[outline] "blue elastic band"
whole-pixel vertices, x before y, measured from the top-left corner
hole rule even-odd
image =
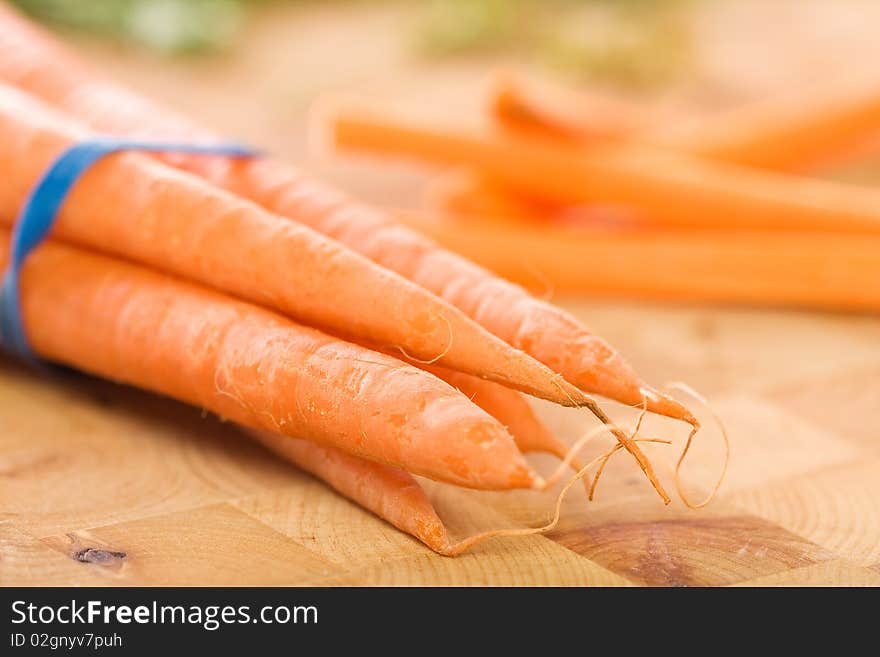
[[[0,345],[30,361],[37,360],[25,335],[21,312],[19,284],[21,266],[29,254],[46,238],[69,191],[83,173],[103,156],[120,151],[135,151],[217,155],[232,157],[252,157],[258,153],[254,149],[234,143],[200,144],[100,138],[80,142],[64,151],[50,166],[32,190],[15,223],[11,238],[10,261],[0,289]]]

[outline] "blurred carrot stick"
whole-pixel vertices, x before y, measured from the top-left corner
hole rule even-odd
[[[623,225],[638,226],[639,219],[636,213],[624,206],[592,204],[570,204],[522,194],[470,169],[459,169],[437,177],[428,185],[425,196],[425,204],[428,209],[450,214],[474,218],[503,218],[509,220],[544,223],[551,219],[554,224],[574,226],[582,225],[614,227]]]
[[[637,104],[594,94],[588,94],[508,72],[503,72],[495,76],[489,92],[489,110],[491,117],[506,127],[543,136],[585,144],[606,143],[637,137],[651,131],[652,118],[648,112],[640,108]]]
[[[644,225],[691,227],[814,230],[880,234],[880,191],[827,181],[809,179],[715,162],[649,147],[625,146],[585,151],[576,147],[513,135],[421,125],[359,108],[338,107],[326,123],[335,148],[403,156],[437,164],[467,164],[508,185],[532,195],[571,202],[619,204],[635,209]]]
[[[672,127],[652,119],[637,107],[576,92],[507,72],[498,77],[490,93],[490,112],[501,124],[533,134],[587,144],[632,139],[736,164],[782,171],[799,171],[817,168],[859,154],[864,139],[880,134],[880,84],[833,84],[831,89],[823,89],[821,95],[775,98],[700,120],[691,121]]]
[[[403,221],[494,271],[533,288],[551,283],[558,292],[689,301],[727,302],[862,311],[880,311],[880,237],[763,231],[613,231],[557,229],[506,221],[472,221],[462,218],[398,211]]]
[[[460,168],[436,177],[428,184],[425,194],[425,205],[429,208],[453,214],[478,217],[501,217],[520,220],[545,220],[547,216],[563,208],[564,204],[543,199],[528,198],[477,172],[467,168]]]

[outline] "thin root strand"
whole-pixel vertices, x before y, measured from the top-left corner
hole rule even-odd
[[[711,407],[707,400],[685,383],[679,382],[674,382],[665,386],[671,390],[677,390],[689,395],[695,399],[707,409],[720,431],[724,446],[725,453],[723,465],[719,476],[710,492],[704,500],[698,503],[692,502],[685,492],[681,479],[680,471],[683,463],[692,445],[693,439],[700,428],[699,424],[693,426],[689,434],[684,447],[676,463],[674,474],[677,492],[685,505],[692,509],[698,509],[704,507],[714,499],[726,475],[730,458],[730,440],[723,422]]]

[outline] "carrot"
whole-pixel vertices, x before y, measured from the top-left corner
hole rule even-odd
[[[28,336],[37,353],[68,365],[195,403],[256,429],[247,432],[278,453],[329,483],[332,487],[442,554],[455,554],[473,544],[450,545],[445,528],[419,484],[404,469],[366,460],[335,447],[355,435],[356,452],[365,455],[375,443],[417,441],[424,450],[439,436],[434,458],[450,463],[450,443],[462,442],[468,453],[465,461],[451,460],[458,467],[490,463],[490,471],[474,472],[484,484],[498,479],[506,461],[522,459],[497,423],[486,421],[465,398],[429,375],[370,352],[297,326],[264,310],[123,262],[50,242],[40,247],[26,263],[22,285],[23,309]],[[10,235],[0,229],[0,267],[5,267]],[[296,431],[329,438],[329,444],[320,444],[294,437]],[[335,372],[323,372],[322,350],[337,356],[329,365]],[[523,470],[521,465],[512,471],[514,485],[522,485]],[[292,402],[272,392],[277,389],[294,391]],[[341,388],[330,406],[324,406],[330,389]],[[362,399],[355,403],[352,387],[359,387]],[[368,399],[378,390],[390,395]],[[478,440],[496,434],[489,444]],[[263,412],[250,404],[267,404]],[[270,355],[259,355],[270,344]],[[264,375],[271,385],[255,378]],[[461,471],[453,477],[461,484]]]
[[[402,531],[415,537],[435,552],[443,552],[449,543],[446,529],[420,484],[407,472],[398,468],[365,460],[335,448],[271,432],[250,430],[248,434],[276,453],[325,482],[338,492]]]
[[[865,138],[880,133],[880,97],[876,85],[837,84],[832,91],[825,87],[818,99],[801,94],[796,97],[775,98],[700,119],[685,121],[653,118],[635,106],[604,97],[575,91],[504,71],[497,76],[490,91],[489,112],[501,125],[523,135],[542,137],[596,149],[625,141],[637,141],[726,162],[781,171],[801,171],[831,165],[844,159],[861,157],[872,148]],[[561,202],[528,197],[517,190],[507,189],[483,177],[440,186],[429,199],[430,206],[447,212],[580,223],[594,222],[606,214],[588,206],[571,206]]]
[[[554,455],[561,459],[569,458],[570,447],[554,436],[538,418],[522,394],[500,384],[442,366],[410,359],[391,349],[376,346],[360,341],[360,345],[402,360],[437,377],[460,391],[481,408],[507,428],[520,450],[524,452],[542,452]],[[574,457],[571,465],[577,469],[579,461]]]
[[[557,291],[611,296],[792,306],[837,310],[880,311],[880,237],[764,231],[592,230],[541,226],[487,219],[477,222],[463,218],[398,211],[401,220],[507,278],[534,286],[552,284]]]
[[[415,537],[435,552],[443,553],[450,545],[446,528],[421,486],[409,473],[401,469],[355,457],[339,449],[271,432],[250,430],[245,432],[276,453],[325,482],[338,492],[397,528]],[[492,382],[434,365],[420,365],[425,369],[459,390],[507,428],[521,452],[545,452],[564,459],[569,455],[570,447],[555,437],[539,419],[521,394]],[[571,464],[576,471],[584,467],[576,457]]]
[[[653,121],[648,113],[641,110],[634,104],[582,92],[574,92],[566,88],[538,81],[506,71],[496,75],[491,86],[488,101],[490,115],[503,126],[535,135],[588,144],[605,144],[639,136],[651,129]]]
[[[240,424],[339,447],[353,454],[403,468],[413,473],[464,486],[502,489],[540,485],[540,479],[529,468],[505,428],[445,382],[400,361],[298,325],[270,311],[138,266],[56,243],[39,247],[24,265],[21,290],[25,332],[35,352],[43,358],[196,405]],[[9,232],[0,234],[0,268],[8,263]]]
[[[339,449],[271,432],[251,430],[245,432],[276,453],[325,482],[338,492],[399,529],[413,536],[433,550],[442,553],[449,545],[447,530],[420,484],[407,471],[353,456]],[[565,459],[571,449],[552,434],[537,417],[521,394],[492,382],[434,365],[418,365],[456,388],[508,429],[520,452],[546,452]],[[571,466],[578,471],[584,466],[575,457]]]
[[[548,428],[540,421],[525,398],[517,392],[492,382],[437,366],[424,366],[425,369],[459,390],[481,408],[505,426],[522,452],[541,452],[554,455],[561,459],[566,459],[571,448],[550,432]],[[577,459],[573,459],[572,465],[576,471],[582,467]]]
[[[269,159],[230,162],[224,159],[171,156],[164,161],[192,172],[279,215],[295,219],[339,241],[451,302],[495,335],[544,363],[582,390],[634,405],[647,404],[648,409],[698,425],[693,415],[677,401],[648,387],[610,346],[584,328],[577,320],[552,305],[533,299],[520,288],[499,279],[398,224],[387,215],[353,201],[340,192],[308,178],[280,161]],[[11,11],[0,6],[0,76],[84,120],[99,131],[136,136],[187,139],[213,139],[213,134],[178,116],[109,84],[98,81],[49,37]],[[617,431],[617,435],[658,489],[663,491],[638,447]],[[592,402],[587,407],[606,423],[608,419]]]
[[[428,209],[475,219],[497,218],[534,223],[547,223],[548,219],[557,225],[603,227],[607,228],[637,226],[639,222],[635,213],[623,206],[588,204],[575,205],[539,198],[526,196],[516,190],[510,189],[474,172],[457,170],[436,178],[428,187],[426,194],[426,205]]]
[[[575,147],[509,135],[497,135],[420,125],[357,108],[341,108],[328,121],[331,141],[338,148],[399,155],[442,164],[467,164],[508,185],[533,195],[572,202],[622,204],[637,210],[644,224],[685,227],[814,230],[860,233],[880,233],[880,191],[829,181],[803,178],[722,163],[646,147],[629,146],[584,151]]]
[[[281,219],[195,177],[176,171],[138,154],[109,155],[87,172],[70,193],[54,229],[59,238],[181,275],[263,305],[267,305],[305,322],[400,348],[417,358],[436,361],[511,385],[558,403],[573,404],[578,392],[544,366],[498,339],[459,311],[418,286],[308,228]],[[82,136],[77,127],[14,89],[0,86],[0,169],[8,172],[0,196],[0,222],[9,225],[43,170],[66,148]]]
[[[510,219],[533,221],[544,221],[549,214],[554,214],[564,208],[564,204],[538,199],[527,199],[484,176],[467,169],[459,169],[437,177],[429,184],[425,193],[425,205],[429,208],[453,214],[475,217],[502,217]]]
[[[441,555],[456,556],[478,544],[492,538],[543,534],[553,529],[560,519],[562,499],[573,484],[595,464],[602,468],[609,458],[622,447],[618,445],[579,469],[577,474],[563,487],[557,497],[554,516],[549,522],[537,527],[499,529],[484,531],[452,542],[445,525],[419,482],[407,472],[390,466],[364,460],[334,448],[263,431],[248,431],[247,433],[273,451],[323,480],[340,493],[364,507],[398,528],[410,534]],[[655,439],[637,439],[641,442],[669,442]],[[581,439],[585,441],[596,435],[595,431]]]
[[[876,84],[835,84],[830,90],[826,82],[821,94],[771,99],[700,120],[659,127],[636,108],[601,100],[507,73],[499,77],[490,94],[490,112],[504,125],[529,133],[591,145],[633,139],[735,164],[784,171],[799,171],[818,168],[860,153],[860,143],[868,136],[880,133],[880,92]]]

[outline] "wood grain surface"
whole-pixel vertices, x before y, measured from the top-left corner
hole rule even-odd
[[[717,499],[702,511],[662,505],[627,457],[612,460],[593,503],[574,489],[566,500],[562,524],[548,536],[493,540],[456,559],[440,557],[256,445],[234,428],[195,409],[76,373],[36,374],[9,360],[0,360],[0,585],[616,585],[880,585],[880,319],[865,316],[567,299],[558,301],[615,344],[650,381],[684,380],[705,394],[728,427],[732,441],[731,469]],[[345,10],[272,8],[256,17],[239,52],[218,60],[168,61],[78,40],[78,48],[111,76],[205,118],[206,122],[306,163],[313,170],[380,202],[403,204],[415,199],[413,188],[425,175],[402,167],[305,159],[303,133],[305,100],[325,90],[350,89],[448,107],[476,105],[487,62],[420,63],[407,55],[401,35],[413,19],[400,7],[376,10],[356,5]],[[670,94],[688,106],[729,104],[758,97],[787,80],[799,85],[847,60],[880,70],[870,29],[880,15],[876,2],[721,2],[695,17],[703,39],[702,71]],[[524,494],[470,493],[438,486],[432,493],[446,513],[484,527],[541,522],[548,514],[548,499]],[[686,466],[684,483],[693,496],[706,491],[719,469],[721,454],[717,433],[707,429]],[[649,419],[643,433],[675,438],[675,447],[655,446],[648,452],[671,486],[671,466],[687,431],[669,420]],[[559,435],[571,441],[593,424],[582,412],[539,404],[537,409]],[[770,19],[790,29],[762,47],[743,37]],[[631,423],[632,412],[611,406],[616,418]]]

